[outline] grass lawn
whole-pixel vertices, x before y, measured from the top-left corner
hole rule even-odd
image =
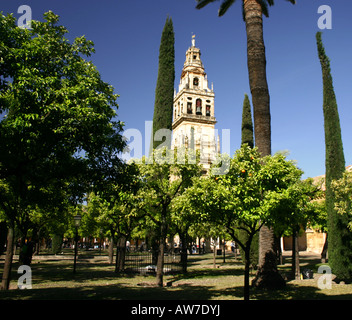
[[[13,263],[11,289],[7,291],[0,291],[0,300],[63,300],[161,300],[243,300],[243,278],[244,269],[240,260],[235,260],[232,255],[228,255],[224,264],[222,256],[217,256],[216,268],[213,267],[213,258],[212,254],[189,256],[188,275],[168,275],[164,277],[164,282],[172,282],[171,286],[160,288],[154,287],[155,277],[138,275],[117,275],[114,271],[114,266],[109,265],[106,256],[95,253],[94,260],[91,253],[82,252],[77,262],[77,274],[73,274],[73,260],[66,260],[32,259],[32,289],[21,290],[17,289],[17,280],[22,274],[17,274],[18,262]],[[301,268],[311,268],[314,272],[314,279],[304,280],[288,280],[286,289],[278,291],[268,291],[251,289],[251,299],[260,300],[314,299],[318,300],[325,299],[352,299],[352,284],[337,284],[333,281],[331,289],[318,289],[318,279],[321,275],[316,273],[321,262],[316,257],[307,255],[301,257]],[[286,264],[279,266],[280,270],[284,275],[288,275],[290,270],[290,257],[285,257]],[[2,273],[4,260],[0,260],[0,276]],[[85,253],[90,255],[85,258]]]

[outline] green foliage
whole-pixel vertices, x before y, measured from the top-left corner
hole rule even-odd
[[[304,180],[298,180],[279,192],[274,194],[273,197],[278,204],[272,213],[271,222],[270,222],[278,236],[287,235],[291,235],[301,227],[304,229],[310,224],[316,223],[319,219],[318,217],[321,213],[321,209],[314,200],[318,199],[322,194],[322,190],[313,183],[313,179],[308,179]]]
[[[327,233],[328,232],[327,225],[327,215],[325,199],[319,199],[316,201],[312,202],[313,209],[315,214],[312,220],[311,218],[308,222],[308,227],[312,229]]]
[[[343,175],[341,179],[332,181],[332,189],[334,194],[335,200],[335,210],[341,215],[345,216],[348,220],[348,227],[352,232],[352,172],[348,172],[346,171]]]
[[[257,148],[251,148],[245,143],[230,160],[229,172],[225,175],[216,176],[212,174],[196,181],[193,186],[187,189],[183,196],[188,198],[189,204],[195,211],[199,211],[199,220],[214,224],[225,228],[226,233],[239,245],[242,251],[245,267],[244,288],[245,298],[249,293],[249,269],[251,261],[257,252],[256,247],[252,247],[253,239],[263,225],[274,225],[281,202],[280,194],[293,184],[298,182],[303,172],[297,168],[292,161],[287,161],[285,155],[278,153],[273,156],[261,157]]]
[[[332,75],[331,77],[330,61],[325,52],[321,36],[321,32],[318,32],[316,36],[317,40],[318,53],[321,64],[323,80],[323,100],[324,122],[325,139],[326,149],[326,186],[328,191],[331,181],[342,177],[342,175],[345,170],[345,161],[341,136],[341,130],[337,104],[333,84]]]
[[[241,141],[241,145],[245,144],[245,142],[249,146],[253,148],[254,146],[254,132],[252,118],[251,108],[249,99],[247,94],[245,94],[244,102],[243,103],[242,120]]]
[[[144,157],[140,160],[136,162],[139,168],[141,177],[144,183],[138,193],[138,197],[143,200],[141,203],[141,209],[148,213],[148,216],[157,224],[161,223],[163,218],[167,217],[168,224],[170,224],[171,211],[174,200],[178,197],[188,188],[192,185],[194,177],[199,177],[201,170],[199,164],[195,161],[190,161],[188,151],[180,149],[176,150],[172,150],[165,148],[154,150],[152,156],[148,158]]]
[[[223,0],[218,11],[218,13],[219,17],[223,16],[227,11],[234,3],[237,0]],[[274,5],[274,0],[258,0],[256,1],[260,4],[262,11],[262,13],[267,17],[269,17],[269,13],[268,6],[270,6]],[[217,1],[215,0],[196,0],[197,4],[196,8],[199,9],[203,8],[205,6],[210,3]],[[295,4],[295,0],[286,0],[293,4]],[[243,8],[243,3],[242,5],[242,10]],[[244,17],[244,12],[243,15]]]
[[[52,237],[52,245],[51,249],[53,254],[57,254],[61,253],[62,242],[63,238],[62,235],[58,234],[53,234]]]
[[[174,37],[173,24],[172,19],[168,17],[165,23],[162,33],[159,51],[159,65],[157,81],[155,93],[155,100],[153,120],[153,138],[155,137],[155,133],[160,129],[167,129],[171,131],[172,127],[172,115],[173,105],[174,85],[175,73],[174,60],[175,62]],[[155,150],[163,141],[156,141],[152,138],[152,146]],[[172,145],[165,145],[170,148]]]
[[[50,11],[44,14],[44,22],[32,21],[32,30],[17,28],[15,18],[0,14],[0,112],[2,116],[0,124],[0,205],[10,229],[19,231],[23,244],[26,237],[35,235],[38,230],[44,231],[48,234],[57,234],[62,235],[70,229],[70,207],[77,209],[76,205],[82,202],[87,191],[101,187],[107,180],[116,178],[121,162],[118,156],[125,144],[121,134],[123,123],[116,120],[117,98],[113,88],[102,80],[96,67],[87,59],[94,51],[93,43],[81,36],[71,42],[64,36],[68,31],[65,27],[58,25],[59,17]],[[6,289],[12,262],[10,257],[7,261],[3,277]]]
[[[144,157],[137,162],[140,172],[141,178],[143,182],[142,187],[137,193],[138,201],[140,204],[139,209],[145,213],[147,225],[150,227],[152,235],[155,239],[154,243],[159,245],[157,264],[157,286],[163,286],[163,267],[164,261],[165,243],[168,232],[174,233],[175,229],[173,210],[173,204],[176,200],[193,182],[192,178],[200,174],[200,167],[197,162],[191,161],[192,155],[189,157],[188,151],[179,149],[173,151],[165,147],[155,149],[149,158]],[[154,253],[157,250],[153,249]]]
[[[231,160],[231,165],[228,174],[220,176],[211,175],[196,182],[192,188],[189,188],[185,194],[189,199],[190,203],[195,209],[199,211],[202,219],[216,222],[225,226],[227,231],[234,240],[244,247],[246,244],[241,242],[235,235],[234,229],[242,229],[249,234],[254,235],[260,228],[263,223],[268,224],[273,224],[275,215],[280,202],[278,195],[285,191],[290,185],[296,183],[303,172],[297,168],[292,161],[286,161],[284,154],[277,154],[261,158],[256,148],[253,149],[247,146],[242,146]]]
[[[127,238],[131,235],[133,229],[137,226],[140,219],[140,212],[138,209],[138,200],[137,193],[141,185],[139,173],[137,166],[133,163],[121,166],[117,181],[106,181],[104,188],[100,188],[97,192],[91,192],[88,198],[86,209],[87,213],[87,223],[84,232],[87,234],[99,236],[103,235],[112,236],[117,239],[123,236]]]
[[[1,51],[5,53],[1,58],[2,86],[0,94],[1,108],[5,115],[0,124],[0,178],[7,187],[7,197],[1,201],[9,208],[13,202],[9,197],[21,198],[22,207],[28,204],[54,203],[55,194],[62,194],[58,190],[68,190],[70,198],[80,197],[85,192],[83,182],[91,183],[88,178],[98,177],[97,170],[107,170],[112,162],[118,164],[117,152],[121,151],[124,144],[121,134],[122,123],[111,119],[116,116],[116,96],[111,86],[101,80],[99,73],[94,65],[81,56],[89,56],[94,52],[93,43],[82,37],[76,38],[72,44],[63,36],[68,32],[63,26],[57,25],[58,16],[51,12],[44,14],[45,22],[33,21],[31,30],[18,28],[11,16],[0,16],[0,34],[10,34],[14,39],[5,36],[0,43]]]
[[[249,262],[252,268],[256,269],[257,267],[259,256],[259,234],[257,231],[253,237],[253,238],[250,245],[250,250],[249,257],[250,261]],[[244,230],[243,229],[239,229],[234,231],[237,239],[242,243],[247,243],[249,237],[248,233]],[[244,249],[240,245],[239,249],[241,257],[245,257],[245,253]],[[245,263],[244,258],[241,262]]]
[[[341,279],[348,280],[352,279],[352,234],[347,232],[348,221],[346,217],[338,214],[335,208],[335,203],[336,199],[331,186],[332,181],[340,179],[345,171],[345,162],[338,109],[332,79],[329,59],[326,54],[322,41],[321,31],[316,34],[317,48],[322,70],[323,86],[323,104],[326,158],[325,162],[326,168],[326,205],[328,221],[329,263],[334,274]]]

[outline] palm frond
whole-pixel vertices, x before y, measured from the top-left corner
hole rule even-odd
[[[200,9],[204,7],[210,3],[211,3],[219,0],[196,0],[197,2],[196,9]]]
[[[263,14],[267,17],[269,17],[269,14],[268,5],[271,6],[275,5],[274,4],[274,0],[257,0],[257,2],[261,5],[262,11]],[[285,0],[293,4],[296,4],[296,0]]]
[[[236,0],[223,0],[223,1],[220,6],[218,13],[219,18],[220,17],[223,16]]]
[[[274,4],[274,0],[266,0],[266,2],[270,5],[268,6],[273,6]]]
[[[267,3],[268,1],[268,3],[270,6],[273,5],[273,0],[266,0],[267,2],[263,1],[265,0],[257,0],[257,1],[260,5],[261,6],[262,14],[267,17],[269,17],[269,12]]]

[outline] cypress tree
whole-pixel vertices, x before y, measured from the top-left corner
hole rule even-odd
[[[172,122],[173,100],[174,90],[175,70],[174,61],[175,63],[174,34],[172,18],[167,17],[162,33],[159,51],[159,61],[158,74],[155,95],[155,99],[153,121],[153,127],[152,146],[155,150],[159,145],[165,141],[164,137],[162,141],[155,141],[155,133],[160,129],[165,129],[172,130]],[[170,141],[167,142],[167,146],[171,148],[171,136],[166,138],[166,139],[170,138]]]
[[[247,94],[245,94],[243,105],[242,115],[241,138],[241,146],[247,144],[250,148],[254,148],[254,131],[252,117],[251,107],[249,98]],[[251,245],[250,252],[250,263],[252,266],[257,265],[259,254],[259,233],[256,233],[253,238]],[[248,233],[240,228],[237,232],[239,238],[242,243],[246,243],[248,239]],[[244,250],[240,246],[239,250],[242,258],[245,254]],[[244,259],[242,261],[244,264]]]
[[[251,108],[249,99],[247,94],[246,93],[244,99],[243,103],[242,120],[241,141],[241,145],[245,144],[246,142],[252,149],[254,146],[254,134],[252,118]]]
[[[332,180],[340,179],[345,171],[345,162],[338,109],[331,74],[330,61],[326,54],[322,41],[321,32],[317,32],[316,36],[318,52],[322,70],[323,86],[323,106],[324,120],[325,142],[325,162],[326,206],[328,218],[328,244],[329,264],[333,272],[339,279],[350,280],[352,277],[352,235],[347,226],[347,222],[342,215],[338,214],[335,209],[335,201],[331,186]]]

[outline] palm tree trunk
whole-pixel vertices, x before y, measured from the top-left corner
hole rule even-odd
[[[271,155],[271,128],[270,105],[270,99],[266,75],[266,61],[265,48],[263,36],[263,29],[262,10],[260,4],[255,0],[244,0],[244,6],[247,40],[247,62],[248,66],[250,90],[251,89],[254,118],[254,122],[255,144],[262,156]]]
[[[271,155],[271,131],[270,98],[266,75],[266,59],[263,32],[262,10],[260,4],[255,0],[244,0],[244,10],[247,38],[247,59],[249,76],[249,80],[252,97],[254,121],[255,145],[262,156]],[[264,225],[260,230],[259,241],[259,266],[257,276],[253,284],[263,287],[281,287],[284,282],[282,278],[277,271],[277,262],[275,248],[275,240],[273,230]]]
[[[277,257],[275,245],[275,239],[273,229],[266,226],[263,226],[260,231],[259,236],[259,256],[258,271],[255,278],[252,283],[255,286],[259,288],[276,289],[280,289],[285,287],[285,281],[279,273],[277,269]]]

